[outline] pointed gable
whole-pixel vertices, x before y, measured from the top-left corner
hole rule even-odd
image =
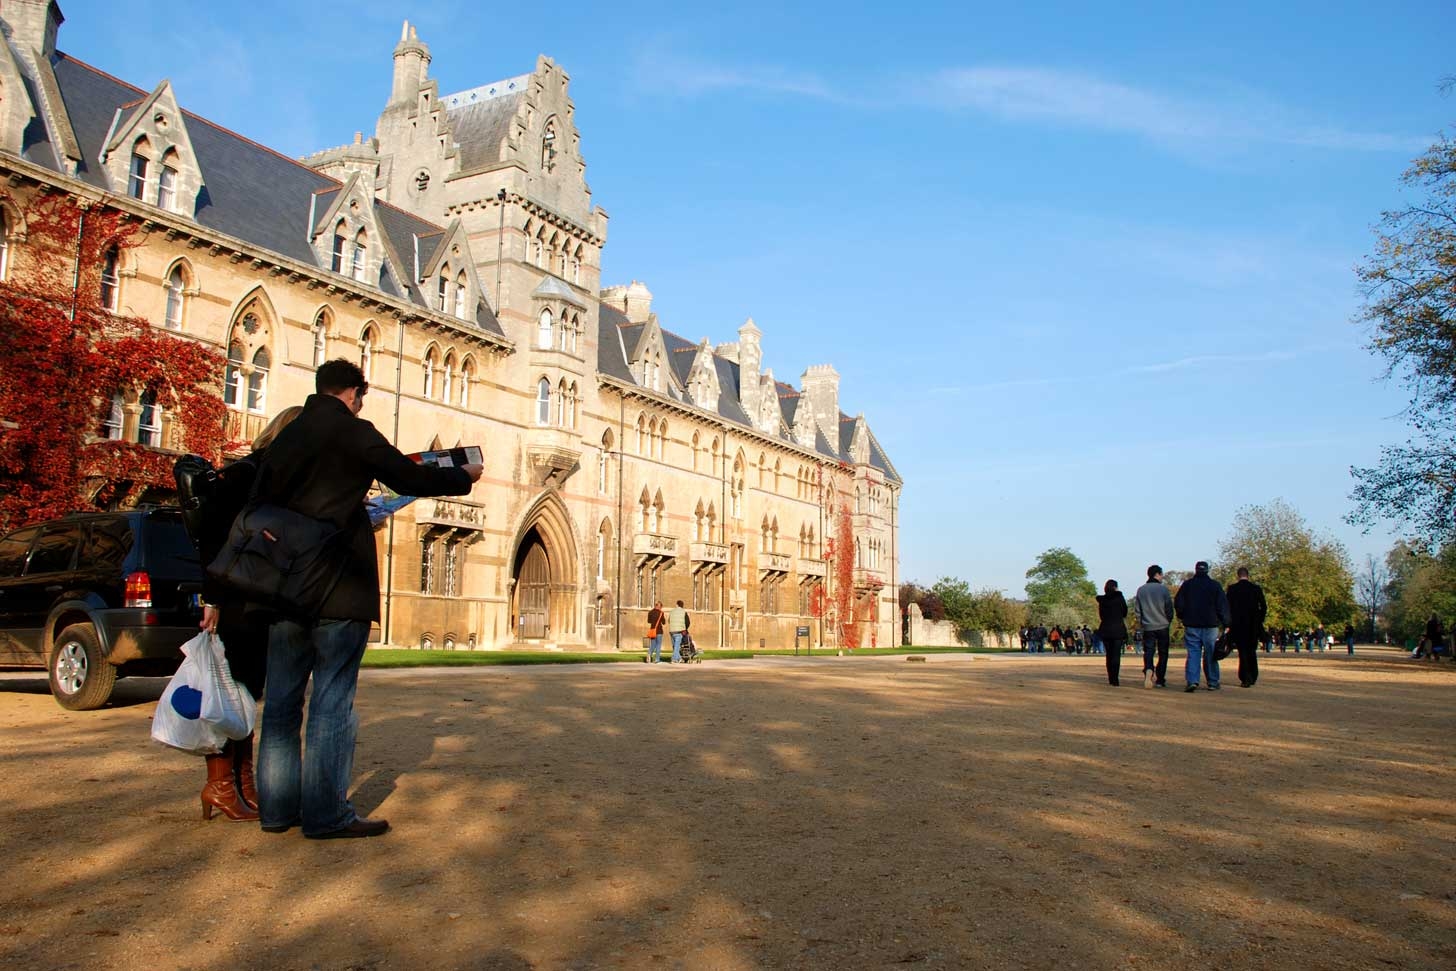
[[[718,412],[722,388],[711,344],[705,337],[697,347],[685,384],[692,403],[711,412]]]
[[[0,150],[20,156],[25,148],[27,130],[38,115],[27,81],[8,44],[0,38]]]
[[[101,159],[112,191],[188,217],[195,216],[206,185],[183,113],[178,104],[170,81],[164,80],[146,97],[136,104],[119,109],[101,152]]]

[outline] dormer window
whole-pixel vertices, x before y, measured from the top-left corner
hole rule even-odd
[[[333,238],[330,269],[338,274],[344,272],[345,260],[347,248],[346,225],[342,220],[336,226]]]
[[[448,268],[438,277],[437,298],[436,309],[443,313],[447,313],[449,308],[449,289]]]
[[[137,199],[145,199],[150,160],[145,153],[146,139],[141,139],[134,148],[131,160],[128,187],[129,195]]]
[[[167,151],[162,160],[158,173],[157,204],[159,208],[171,210],[175,207],[177,186],[179,170],[177,153],[174,149]]]
[[[466,319],[466,302],[467,280],[465,272],[461,270],[456,279],[454,298],[454,314],[457,318]]]

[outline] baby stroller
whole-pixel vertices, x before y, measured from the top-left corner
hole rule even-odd
[[[701,663],[700,653],[693,640],[690,632],[684,631],[682,635],[679,649],[679,653],[682,663]]]

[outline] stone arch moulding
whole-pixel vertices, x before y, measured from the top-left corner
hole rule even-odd
[[[545,551],[549,574],[550,597],[547,612],[551,640],[580,640],[581,611],[579,607],[581,588],[580,563],[581,538],[568,509],[554,490],[548,490],[534,500],[522,516],[512,538],[510,556],[514,587],[520,560],[524,552],[522,548],[528,537],[539,536]],[[520,594],[518,589],[513,592],[511,611],[516,612]]]
[[[289,353],[286,330],[270,296],[261,283],[246,291],[232,306],[229,311],[226,343],[231,342],[241,321],[248,311],[256,306],[262,326],[266,331],[266,335],[260,339],[255,335],[245,335],[244,344],[251,348],[268,345],[274,353],[274,360],[278,363],[295,363]]]

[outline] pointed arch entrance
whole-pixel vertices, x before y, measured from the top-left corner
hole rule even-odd
[[[577,544],[569,515],[557,495],[550,494],[541,498],[526,515],[518,533],[512,558],[512,616],[516,637],[521,640],[579,640],[581,626]]]

